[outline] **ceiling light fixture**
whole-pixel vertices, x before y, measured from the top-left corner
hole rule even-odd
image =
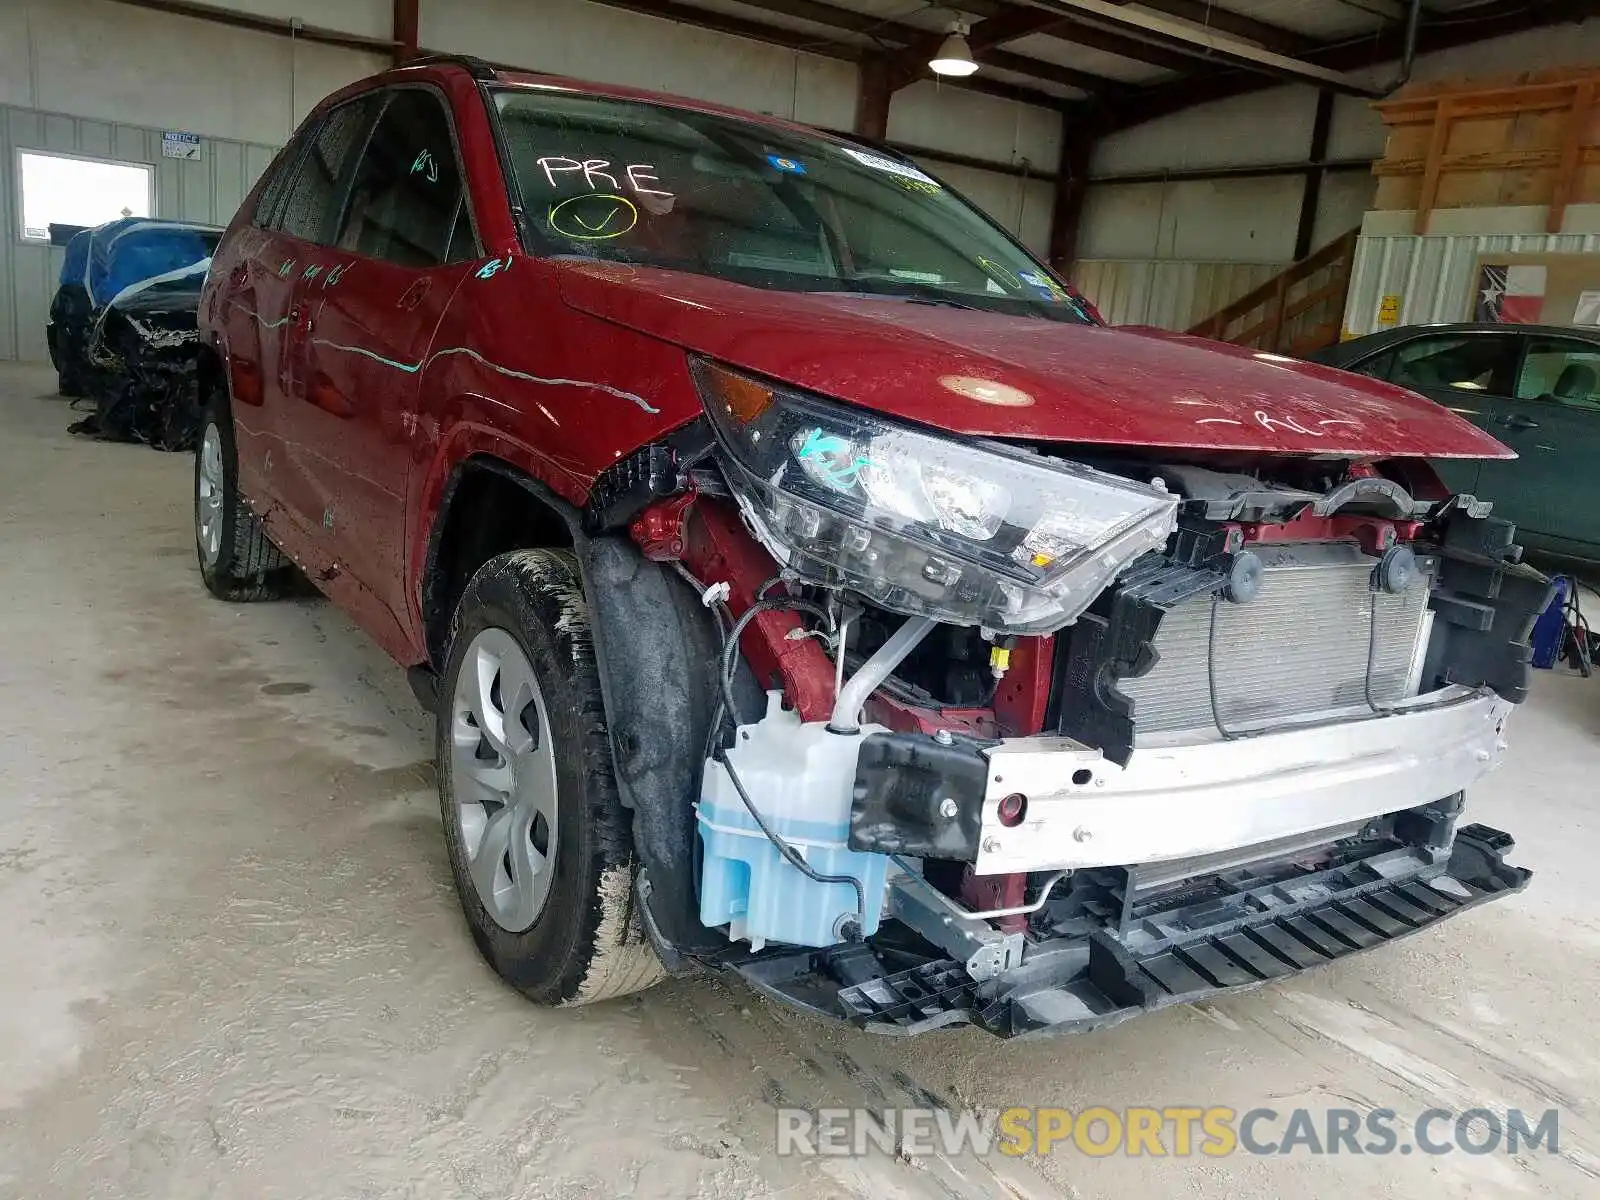
[[[929,67],[934,73],[942,76],[963,77],[973,75],[979,68],[972,56],[967,40],[968,27],[965,21],[958,19],[951,22],[947,36],[936,53],[929,61]]]

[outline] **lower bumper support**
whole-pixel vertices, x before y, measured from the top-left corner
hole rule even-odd
[[[1184,920],[1147,922],[1144,929],[1169,930],[1171,935],[1120,940],[1104,929],[1078,939],[1055,939],[1031,945],[1020,966],[979,984],[959,962],[944,959],[844,987],[837,994],[837,1004],[852,1021],[872,1032],[904,1036],[967,1021],[1004,1036],[1049,1032],[1085,1032],[1172,1004],[1191,1002],[1292,975],[1415,932],[1483,902],[1524,888],[1532,873],[1503,862],[1513,839],[1479,824],[1460,828],[1444,872],[1423,874],[1347,868],[1349,886],[1300,903],[1286,902],[1251,913],[1234,910],[1203,930]]]

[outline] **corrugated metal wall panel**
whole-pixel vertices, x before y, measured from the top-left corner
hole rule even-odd
[[[149,164],[155,166],[155,215],[225,225],[277,150],[274,146],[204,138],[199,161],[163,158],[161,151],[162,131],[0,105],[0,223],[0,360],[48,361],[45,328],[49,304],[56,288],[64,250],[19,240],[18,150],[52,151]]]
[[[1094,259],[1077,261],[1072,272],[1072,281],[1111,324],[1142,324],[1177,330],[1186,330],[1268,280],[1290,264],[1284,263],[1213,262],[1166,260]]]
[[[1384,296],[1401,296],[1397,325],[1424,324],[1471,319],[1470,292],[1478,256],[1487,253],[1571,253],[1600,254],[1600,234],[1521,234],[1420,236],[1401,234],[1359,237],[1344,319],[1345,336],[1358,336],[1391,326],[1378,321]]]

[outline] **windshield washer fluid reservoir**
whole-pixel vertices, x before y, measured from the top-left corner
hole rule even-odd
[[[739,727],[727,755],[762,819],[820,874],[855,877],[861,881],[867,912],[858,915],[855,891],[849,884],[822,884],[807,877],[783,857],[753,819],[720,761],[708,761],[698,809],[698,824],[704,850],[701,886],[701,921],[709,927],[727,926],[730,940],[748,940],[757,951],[770,941],[820,948],[841,942],[844,921],[858,921],[863,937],[875,933],[880,923],[888,861],[885,855],[848,849],[849,818],[859,747],[864,737],[885,727],[865,724],[857,735],[830,734],[824,722],[803,723],[797,713],[783,710],[780,694],[771,691],[763,720]]]

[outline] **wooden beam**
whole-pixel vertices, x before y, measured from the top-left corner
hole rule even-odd
[[[1453,118],[1453,104],[1451,98],[1447,97],[1438,102],[1429,145],[1424,163],[1422,184],[1414,220],[1414,232],[1419,235],[1426,234],[1428,221],[1437,197],[1439,182]]]
[[[1560,162],[1557,171],[1551,203],[1547,215],[1547,233],[1560,234],[1566,209],[1572,197],[1578,190],[1579,175],[1583,167],[1582,149],[1591,111],[1595,105],[1597,88],[1595,80],[1589,79],[1581,82],[1577,87],[1563,138]]]
[[[1325,89],[1318,92],[1308,155],[1308,167],[1305,173],[1293,255],[1296,262],[1310,255],[1324,173],[1320,163],[1326,158],[1335,94]]]
[[[419,33],[420,25],[419,0],[393,0],[391,25],[393,39],[396,44],[393,55],[394,63],[400,64],[419,56]]]

